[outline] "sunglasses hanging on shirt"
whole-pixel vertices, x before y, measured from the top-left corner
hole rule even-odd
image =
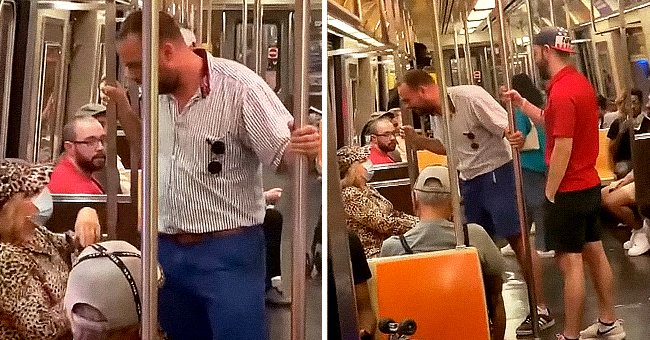
[[[469,132],[464,132],[463,135],[465,135],[471,142],[471,143],[470,147],[475,150],[476,150],[479,148],[479,144],[474,141],[475,139],[475,135],[471,131]]]
[[[219,174],[222,170],[222,163],[216,160],[217,156],[223,155],[225,152],[225,143],[219,140],[215,141],[211,141],[210,139],[206,139],[206,141],[210,146],[210,148],[212,155],[211,161],[208,163],[207,168],[209,173],[214,175]]]

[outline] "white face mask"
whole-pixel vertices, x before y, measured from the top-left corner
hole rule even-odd
[[[43,226],[51,218],[53,211],[53,202],[52,197],[47,187],[42,190],[40,194],[32,198],[32,202],[36,207],[39,212],[32,217],[32,221],[35,225],[39,226]]]
[[[372,163],[368,161],[362,163],[362,165],[366,171],[365,172],[365,177],[366,181],[370,181],[372,178],[374,174],[374,170],[372,168]]]

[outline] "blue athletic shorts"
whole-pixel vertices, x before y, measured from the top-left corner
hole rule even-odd
[[[472,179],[459,182],[465,210],[466,223],[475,223],[481,225],[492,238],[509,238],[520,234],[519,220],[516,203],[513,162],[509,162],[494,170],[478,176]]]

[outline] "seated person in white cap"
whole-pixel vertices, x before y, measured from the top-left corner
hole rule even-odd
[[[46,188],[52,171],[52,165],[31,165],[25,162],[2,160],[0,164],[0,339],[28,339],[49,340],[70,338],[70,328],[64,313],[63,300],[73,254],[83,246],[97,242],[100,234],[99,224],[96,212],[90,208],[80,209],[75,226],[75,231],[62,234],[52,233],[42,226],[51,216],[53,209],[52,199]]]
[[[142,305],[142,289],[141,254],[139,250],[127,242],[119,241],[108,241],[92,245],[83,250],[79,256],[70,273],[64,302],[66,314],[71,324],[74,340],[136,340],[140,340],[140,328]]]
[[[392,256],[410,253],[420,253],[454,248],[456,244],[454,225],[451,221],[452,215],[452,208],[450,182],[447,168],[440,166],[431,166],[424,169],[419,176],[413,188],[415,195],[415,208],[420,221],[402,236],[393,236],[384,241],[382,245],[380,256]],[[486,290],[487,305],[492,327],[492,339],[503,339],[506,325],[505,311],[501,292],[505,267],[505,263],[499,248],[495,244],[485,230],[477,224],[468,224],[469,244],[477,249],[483,275],[483,279]]]

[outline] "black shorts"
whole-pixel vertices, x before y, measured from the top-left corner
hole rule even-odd
[[[582,253],[584,243],[600,241],[601,237],[600,208],[600,186],[584,190],[572,192],[557,193],[555,199],[555,203],[546,200],[544,207],[544,216],[546,232],[545,235],[545,241],[548,249],[559,252]]]

